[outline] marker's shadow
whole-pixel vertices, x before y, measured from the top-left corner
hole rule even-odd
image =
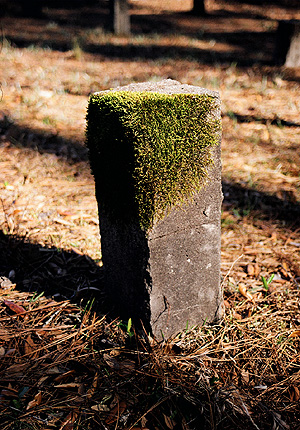
[[[94,297],[97,304],[97,309],[101,309],[101,303],[104,303],[104,299],[102,283],[103,275],[103,269],[96,264],[91,258],[85,255],[79,255],[74,252],[64,251],[58,249],[54,247],[48,248],[38,244],[34,244],[23,238],[12,235],[7,235],[0,231],[0,276],[6,276],[13,282],[18,290],[39,294],[44,293],[45,297],[50,297],[58,301],[69,299],[73,302],[83,305],[91,304]]]

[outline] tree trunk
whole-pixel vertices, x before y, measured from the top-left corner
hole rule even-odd
[[[282,65],[286,67],[295,68],[300,67],[300,22],[296,20],[292,20],[288,21],[280,21],[278,27],[277,31],[277,35],[275,55],[274,59],[277,64]]]
[[[130,34],[130,20],[128,0],[110,0],[110,13],[113,32],[118,35],[126,35]]]
[[[204,16],[206,14],[205,7],[205,0],[194,0],[193,3],[193,5],[192,14],[198,16]]]

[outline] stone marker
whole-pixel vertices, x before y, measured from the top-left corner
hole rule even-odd
[[[295,68],[300,67],[300,21],[294,20],[289,21],[280,21],[277,30],[277,36],[275,56],[275,60],[277,64],[283,65],[288,68]]]
[[[89,101],[86,133],[92,171],[94,175],[99,212],[102,255],[105,274],[105,289],[113,309],[112,315],[121,317],[125,321],[131,318],[137,327],[143,326],[147,332],[152,332],[158,338],[170,336],[185,328],[222,318],[223,300],[220,284],[220,214],[222,201],[220,147],[221,135],[220,102],[218,93],[167,79],[157,83],[141,83],[93,94]]]

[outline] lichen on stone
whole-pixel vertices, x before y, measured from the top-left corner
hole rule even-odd
[[[208,169],[213,162],[211,148],[219,142],[221,127],[220,121],[214,113],[219,107],[214,96],[207,94],[165,94],[148,91],[139,92],[129,91],[97,93],[91,96],[88,107],[86,136],[92,170],[95,177],[98,204],[119,221],[126,220],[133,217],[137,218],[142,229],[147,232],[154,223],[166,215],[171,208],[187,201],[204,185],[208,177]]]

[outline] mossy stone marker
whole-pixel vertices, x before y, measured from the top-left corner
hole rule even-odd
[[[167,337],[189,326],[219,319],[222,315],[223,301],[220,283],[220,215],[222,198],[220,148],[221,134],[220,101],[218,93],[167,79],[157,83],[141,83],[93,94],[90,98],[87,115],[87,129],[86,133],[92,171],[94,175],[99,213],[101,244],[105,277],[106,294],[113,308],[113,314],[127,321],[130,317],[137,327],[142,325],[157,337]]]

